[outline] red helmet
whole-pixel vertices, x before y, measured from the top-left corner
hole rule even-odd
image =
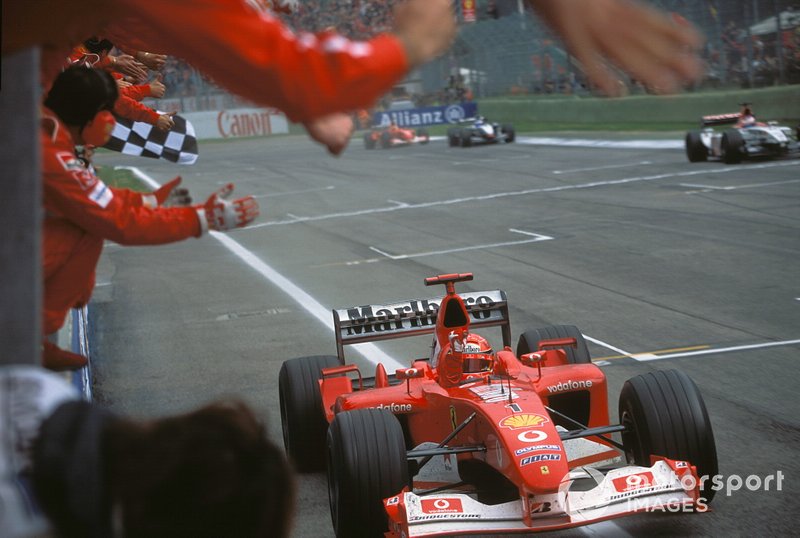
[[[469,334],[465,340],[463,354],[463,373],[469,373],[482,372],[491,370],[493,361],[492,348],[488,341],[483,337],[477,334]]]

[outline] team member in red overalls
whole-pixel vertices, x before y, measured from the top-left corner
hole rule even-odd
[[[132,191],[108,187],[76,157],[75,144],[104,145],[115,123],[110,112],[117,98],[117,86],[112,76],[100,70],[77,66],[67,69],[58,76],[45,100],[42,120],[41,139],[44,181],[44,273],[45,283],[44,326],[46,335],[62,327],[68,310],[87,303],[94,287],[94,272],[105,239],[125,245],[151,245],[168,243],[199,236],[210,229],[223,231],[246,225],[258,215],[258,203],[250,196],[230,202],[225,199],[234,187],[229,185],[213,195],[200,207],[152,207],[152,200]],[[44,365],[53,369],[68,369],[83,366],[87,360],[45,342]]]

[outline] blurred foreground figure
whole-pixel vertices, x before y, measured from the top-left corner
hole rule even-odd
[[[293,482],[283,452],[268,440],[263,426],[247,406],[239,401],[216,402],[184,415],[148,421],[136,421],[119,417],[96,405],[79,399],[78,393],[60,376],[34,366],[0,366],[0,537],[13,538],[51,535],[82,538],[137,537],[287,537],[293,506]]]

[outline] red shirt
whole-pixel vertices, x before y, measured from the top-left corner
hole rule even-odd
[[[86,233],[125,245],[143,245],[168,243],[202,235],[197,211],[191,207],[150,208],[142,204],[140,194],[124,189],[111,188],[84,167],[74,154],[74,142],[68,131],[51,111],[44,109],[43,113],[41,137],[44,183],[44,205],[47,221],[61,220],[78,227]],[[63,246],[54,234],[44,234],[45,257]]]
[[[333,33],[311,34],[294,34],[273,16],[242,0],[85,0],[78,6],[58,0],[38,0],[34,2],[13,2],[4,17],[38,22],[34,24],[9,25],[4,33],[4,52],[32,43],[43,45],[43,66],[46,71],[45,80],[52,81],[77,36],[101,35],[129,50],[146,50],[173,55],[184,59],[219,85],[255,103],[280,109],[293,121],[306,121],[334,112],[346,112],[371,106],[407,72],[409,66],[400,40],[392,34],[384,34],[363,42],[351,41]]]

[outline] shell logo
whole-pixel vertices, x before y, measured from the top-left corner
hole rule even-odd
[[[549,419],[539,414],[518,414],[514,415],[508,416],[501,420],[499,424],[502,427],[509,428],[513,430],[516,429],[541,426],[549,421]]]

